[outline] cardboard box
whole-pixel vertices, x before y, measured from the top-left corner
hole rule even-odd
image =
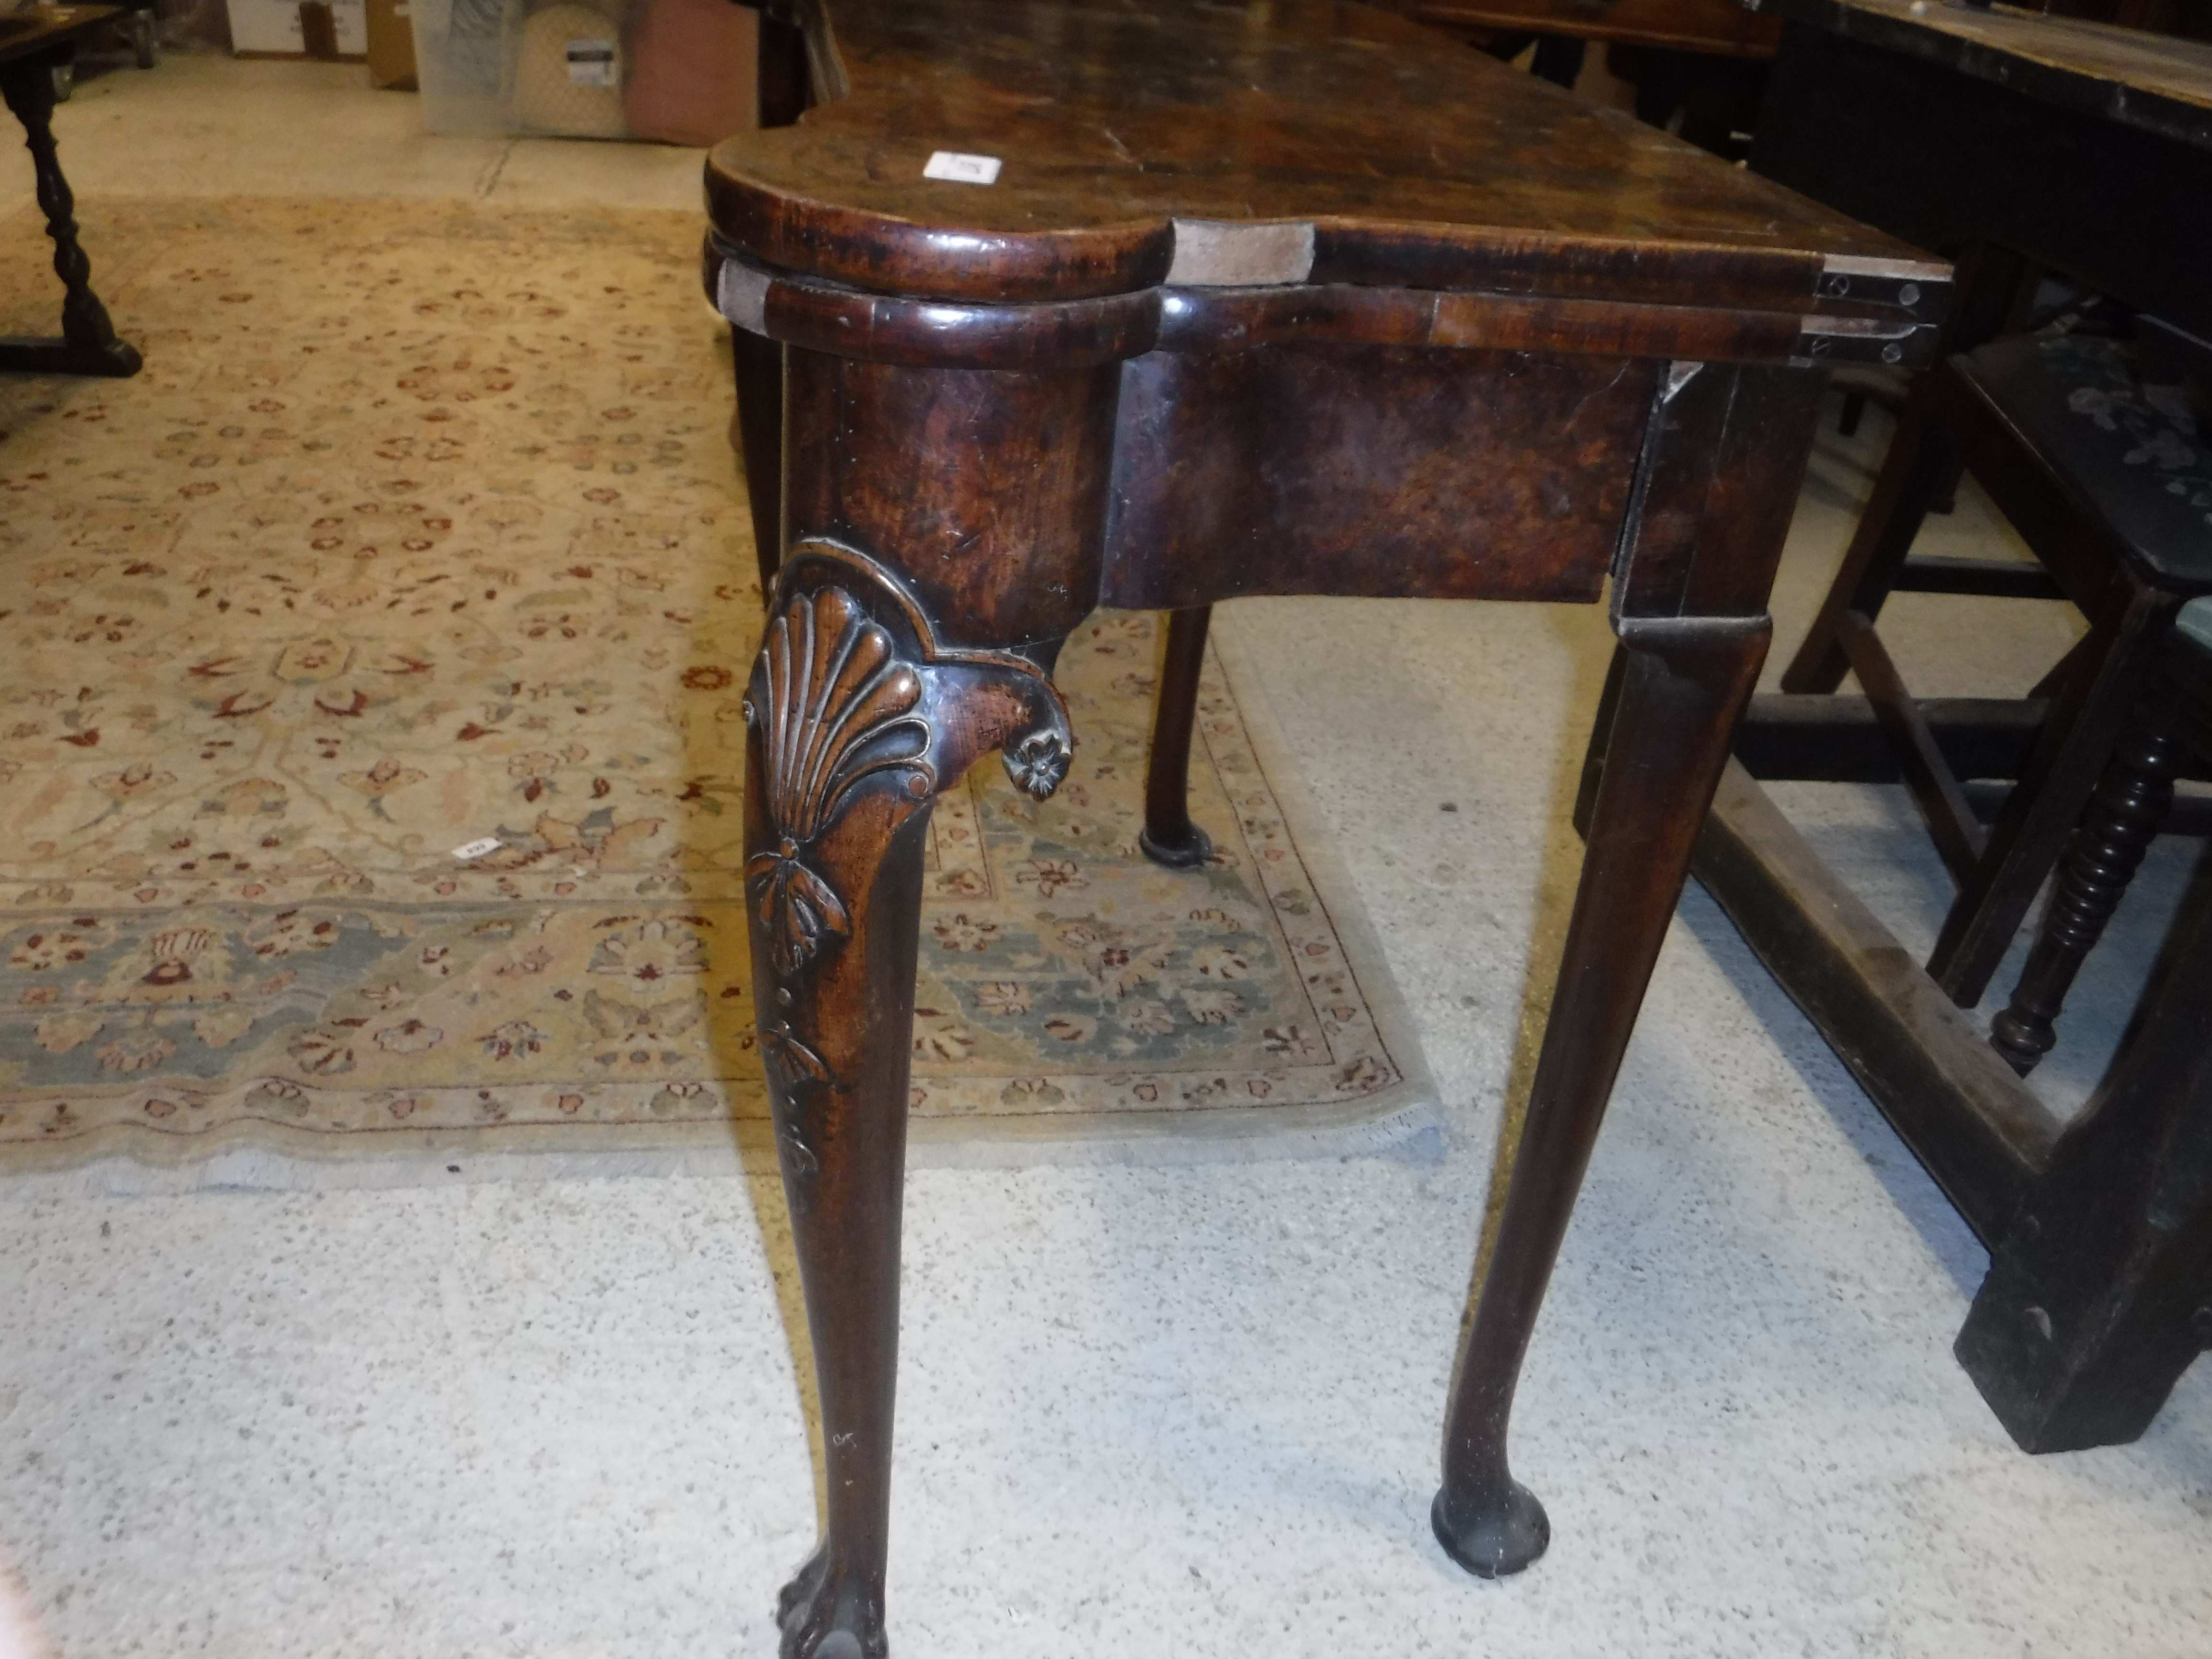
[[[367,56],[371,84],[376,88],[414,91],[418,86],[410,0],[366,0]]]
[[[708,146],[737,132],[757,128],[758,11],[723,0],[642,0],[631,13],[629,76],[623,95],[628,124],[633,136],[690,146]]]
[[[240,57],[300,58],[331,55],[311,52],[309,38],[303,26],[300,0],[226,0],[234,54]],[[368,50],[363,0],[314,0],[319,6],[326,6],[335,56],[341,60],[362,61]]]
[[[757,125],[757,11],[725,0],[408,0],[426,131],[432,133],[650,139],[702,146]]]

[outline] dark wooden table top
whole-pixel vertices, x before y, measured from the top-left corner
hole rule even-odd
[[[807,24],[818,82],[836,94],[793,126],[745,135],[718,146],[707,166],[711,212],[723,237],[770,265],[880,291],[951,299],[1059,300],[1137,291],[1171,280],[1219,285],[1331,282],[1659,302],[1826,308],[1843,270],[1942,281],[1948,270],[1904,244],[1629,118],[1589,104],[1395,15],[1326,0],[1179,7],[1125,0],[808,0]],[[922,167],[939,150],[999,157],[1003,171],[989,186],[925,179]]]
[[[2062,108],[2212,149],[2212,46],[2080,19],[2049,16],[2000,4],[1978,9],[1951,0],[1768,0],[1781,15],[1994,83]]]
[[[37,9],[0,15],[0,64],[47,50],[122,13],[123,8],[106,5],[81,5]]]
[[[1996,6],[1982,12],[1942,0],[1769,0],[1786,20],[1751,159],[1753,168],[1921,245],[1957,256],[1983,240],[2014,251],[2107,295],[2200,334],[2212,334],[2212,48],[2196,43]]]
[[[1425,25],[1447,30],[1466,29],[1563,36],[1600,43],[1643,46],[1761,61],[1774,56],[1782,23],[1772,13],[1748,9],[1737,0],[1390,0],[1386,8]]]

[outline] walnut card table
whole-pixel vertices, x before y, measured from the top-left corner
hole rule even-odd
[[[1948,295],[1949,267],[1620,115],[1600,111],[1399,19],[1349,3],[1147,5],[1137,0],[820,0],[800,14],[814,104],[797,124],[726,141],[708,161],[706,282],[753,364],[747,421],[775,591],[746,703],[748,885],[760,1029],[817,1370],[826,1458],[826,1536],[781,1600],[782,1652],[797,1659],[881,1655],[909,1038],[925,826],[933,799],[991,750],[1031,794],[1053,792],[1078,741],[1050,677],[1060,644],[1095,605],[1190,609],[1238,595],[1303,593],[1609,603],[1619,643],[1582,789],[1587,855],[1500,1232],[1449,1408],[1435,1533],[1463,1567],[1492,1577],[1524,1568],[1548,1542],[1543,1510],[1507,1470],[1506,1421],[1521,1362],[1612,1085],[1770,629],[1765,604],[1832,361],[1923,362]]]

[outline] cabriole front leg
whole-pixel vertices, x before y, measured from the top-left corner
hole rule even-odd
[[[1735,726],[1767,648],[1769,623],[1760,618],[1626,620],[1594,750],[1603,757],[1591,772],[1585,858],[1559,975],[1498,1232],[1448,1412],[1442,1487],[1432,1507],[1432,1526],[1445,1551],[1468,1571],[1489,1578],[1522,1571],[1547,1547],[1550,1526],[1540,1503],[1512,1477],[1507,1458],[1508,1425],[1516,1382],[1540,1304],[1636,1016],[1685,878],[1695,836],[1711,805]]]
[[[827,1523],[820,1548],[779,1599],[783,1659],[880,1659],[886,1650],[883,1608],[896,1353],[900,1220],[923,841],[931,804],[979,755],[1003,745],[1016,784],[1042,798],[1064,777],[1073,742],[1058,696],[1036,665],[1012,653],[941,649],[909,592],[892,573],[854,549],[817,540],[796,545],[785,566],[747,696],[746,889],[762,1048],[816,1362],[826,1465]]]

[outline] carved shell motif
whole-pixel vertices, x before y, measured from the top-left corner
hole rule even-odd
[[[891,769],[909,771],[913,793],[924,795],[935,781],[924,757],[933,735],[927,719],[916,712],[923,688],[917,671],[896,657],[890,637],[842,589],[829,587],[796,598],[770,624],[762,653],[766,706],[746,705],[747,720],[760,729],[769,815],[780,837],[776,850],[756,854],[747,863],[748,890],[769,932],[772,959],[778,972],[791,975],[818,952],[830,936],[848,936],[851,925],[845,903],[829,882],[804,862],[804,851],[834,822],[848,793],[866,776]]]

